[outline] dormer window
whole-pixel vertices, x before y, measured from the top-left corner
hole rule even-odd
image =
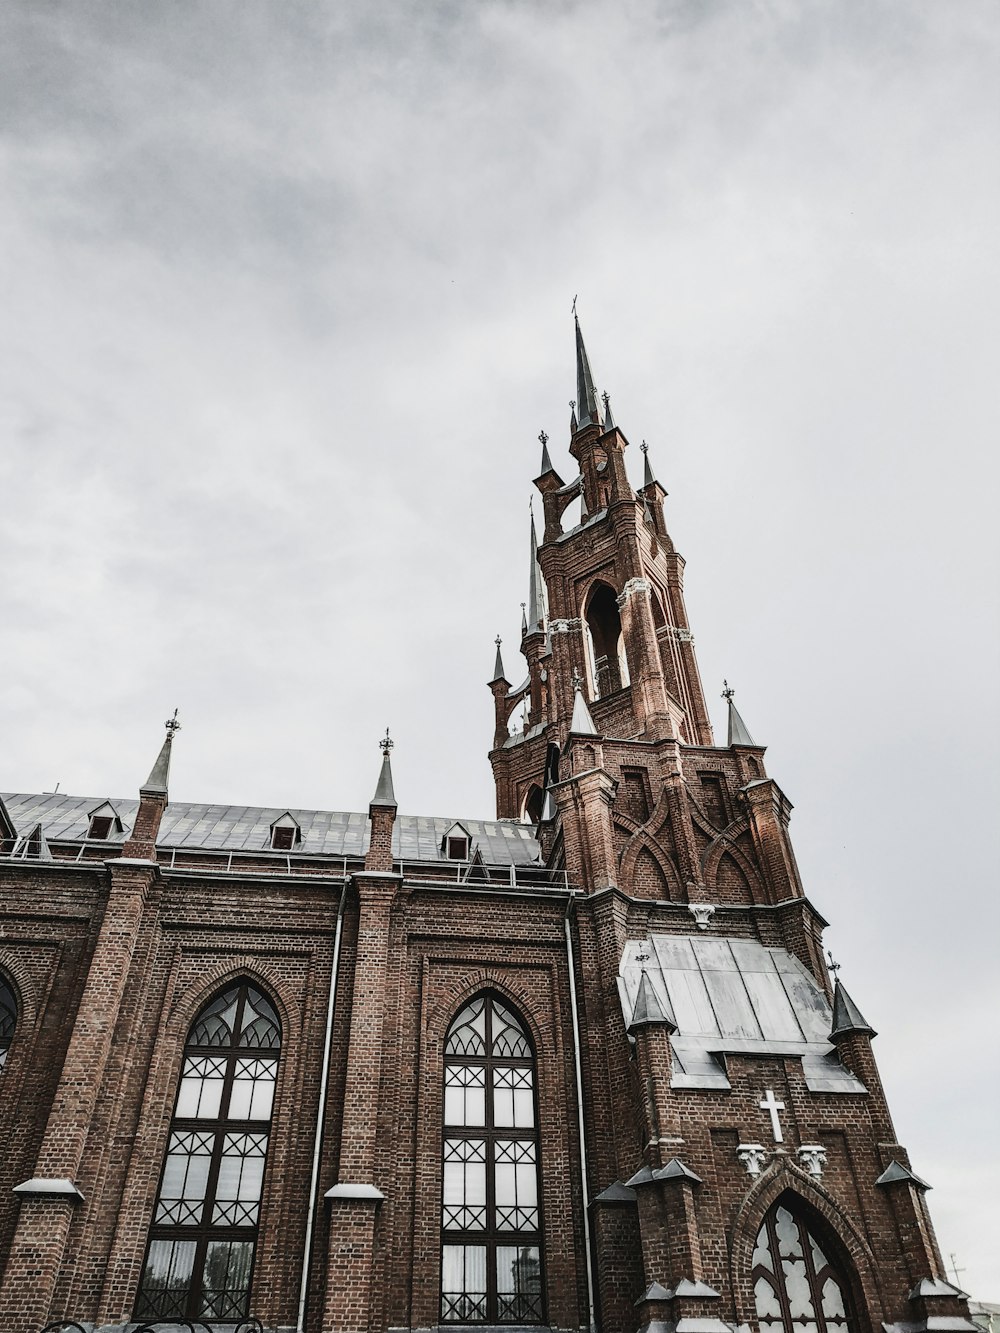
[[[108,841],[113,832],[123,832],[122,823],[115,808],[108,800],[89,812],[88,839],[94,841]]]
[[[457,822],[444,832],[440,849],[445,858],[452,861],[465,861],[469,859],[471,844],[471,836],[467,828],[461,822]]]
[[[272,823],[270,831],[271,835],[271,849],[278,851],[292,851],[301,841],[301,830],[299,824],[287,810],[281,817]]]

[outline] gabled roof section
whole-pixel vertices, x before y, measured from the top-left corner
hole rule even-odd
[[[368,812],[329,811],[183,802],[172,801],[165,809],[157,841],[158,850],[183,849],[252,853],[270,850],[271,824],[289,813],[300,825],[302,840],[298,851],[316,856],[363,859],[368,840]],[[106,804],[99,798],[56,793],[4,793],[0,793],[15,828],[29,828],[40,822],[49,844],[82,842],[87,839],[90,812]],[[541,866],[541,851],[531,826],[517,821],[462,819],[461,823],[490,866]],[[447,830],[456,823],[455,817],[401,815],[397,817],[393,831],[393,854],[405,861],[428,863],[443,862],[442,839]],[[116,800],[113,807],[127,826],[135,819],[138,800]]]

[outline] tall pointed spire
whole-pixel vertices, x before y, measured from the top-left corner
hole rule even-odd
[[[727,745],[757,746],[733,701],[734,690],[728,686],[728,682],[724,680],[724,689],[721,696],[726,699],[728,707],[728,734]]]
[[[177,708],[172,717],[166,721],[166,736],[149,776],[140,789],[140,795],[167,796],[171,750],[174,735],[181,725],[177,719]]]
[[[578,428],[591,424],[600,424],[601,420],[599,410],[596,391],[578,317],[574,314],[576,349]]]
[[[502,681],[506,679],[501,652],[501,637],[498,635],[495,641],[496,647],[496,652],[494,673],[490,683],[491,684],[497,681]]]
[[[527,619],[527,633],[543,631],[545,627],[545,595],[543,578],[537,556],[538,544],[534,516],[532,507],[530,521],[530,550],[529,595]]]
[[[370,805],[375,806],[396,808],[390,758],[390,753],[394,743],[391,739],[387,728],[385,736],[380,744],[383,754],[382,765],[376,789]]]

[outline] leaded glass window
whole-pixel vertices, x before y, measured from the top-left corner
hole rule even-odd
[[[229,987],[204,1007],[192,1026],[185,1049],[181,1076],[135,1314],[135,1319],[243,1320],[249,1313],[249,1296],[280,1041],[280,1023],[271,1002],[251,984],[241,983]]]
[[[441,1318],[443,1322],[529,1324],[543,1321],[541,1225],[539,1191],[538,1141],[533,1052],[522,1021],[495,996],[481,994],[461,1009],[450,1027],[445,1044]]]
[[[844,1276],[831,1260],[829,1243],[817,1235],[801,1213],[780,1202],[766,1216],[756,1239],[752,1260],[752,1278],[757,1319],[761,1333],[849,1333],[856,1326],[851,1314],[849,1287]]]
[[[4,1067],[13,1037],[17,1018],[17,1005],[13,991],[9,984],[0,975],[0,1070]]]

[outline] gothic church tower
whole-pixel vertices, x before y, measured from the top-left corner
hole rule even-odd
[[[643,485],[633,490],[625,468],[626,437],[597,391],[578,320],[575,327],[577,392],[568,447],[579,473],[567,483],[554,467],[544,432],[538,488],[544,507],[544,537],[538,546],[532,519],[529,601],[521,645],[528,677],[515,687],[506,679],[499,649],[491,687],[496,716],[492,751],[499,817],[533,821],[545,860],[582,891],[575,901],[589,1148],[595,1180],[591,1202],[598,1307],[604,1329],[711,1330],[757,1327],[769,1333],[838,1333],[865,1328],[969,1329],[963,1295],[947,1282],[919,1180],[896,1136],[872,1053],[873,1030],[828,968],[820,945],[825,921],[804,893],[789,835],[791,803],[765,769],[764,748],[753,739],[727,688],[728,736],[719,746],[713,739],[683,596],[683,564],[663,520],[666,492],[654,476],[645,442]],[[579,497],[580,521],[564,530],[563,516]],[[523,728],[509,721],[521,706]]]

